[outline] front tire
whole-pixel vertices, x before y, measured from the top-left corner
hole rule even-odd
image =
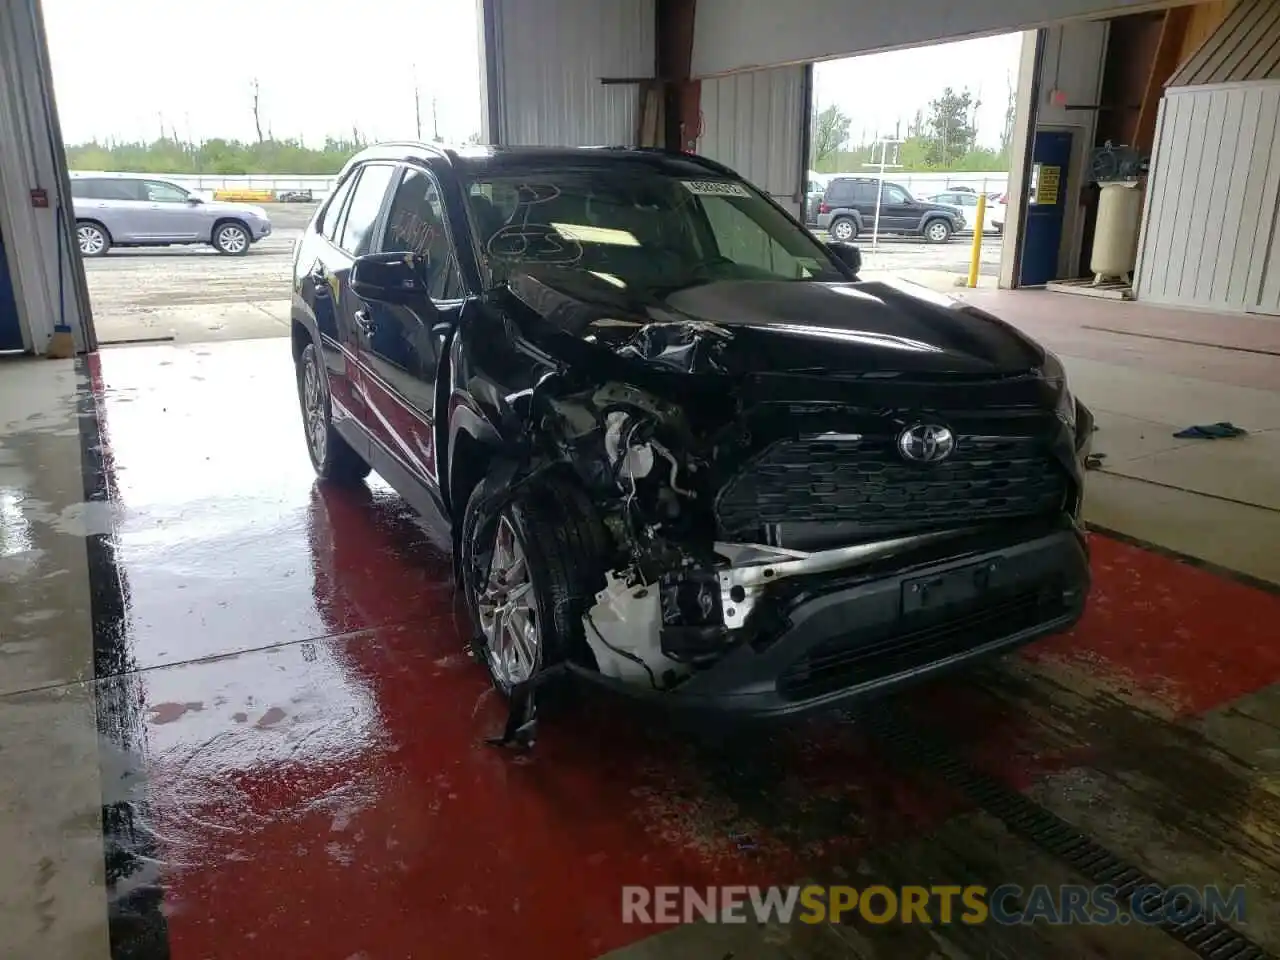
[[[953,232],[950,224],[944,219],[940,218],[928,221],[924,226],[923,235],[927,241],[933,243],[943,243],[949,241]]]
[[[585,646],[582,617],[603,581],[600,571],[604,549],[603,533],[583,493],[556,478],[514,489],[506,503],[491,516],[482,512],[500,487],[493,476],[479,482],[467,503],[461,532],[461,569],[464,595],[478,642],[477,656],[485,665],[496,690],[509,697],[515,687]]]
[[[853,219],[846,217],[840,217],[831,223],[828,231],[833,239],[839,242],[848,242],[854,240],[858,235],[858,227]]]
[[[81,254],[84,258],[105,256],[111,245],[110,237],[101,225],[90,221],[78,221],[77,226],[77,243]]]
[[[237,222],[220,223],[215,229],[212,238],[212,244],[219,253],[232,256],[240,256],[246,254],[251,244],[251,238],[249,232],[245,226]]]
[[[297,383],[308,452],[315,471],[320,479],[343,484],[358,484],[370,473],[371,467],[346,441],[333,427],[327,381],[323,361],[315,344],[310,342],[303,350],[297,364]]]

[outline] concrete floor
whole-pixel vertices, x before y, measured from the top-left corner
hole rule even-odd
[[[104,257],[84,261],[98,338],[103,345],[127,343],[191,343],[288,335],[293,244],[315,212],[316,204],[266,204],[274,232],[239,258],[220,255],[209,246],[177,246],[165,248],[124,248],[111,251]]]
[[[1077,392],[1098,411],[1106,470],[1092,474],[1087,517],[1115,533],[1092,535],[1095,587],[1082,624],[1015,657],[887,705],[885,715],[945,752],[949,765],[904,747],[879,718],[828,717],[754,737],[697,735],[608,699],[587,698],[545,718],[536,751],[516,758],[481,743],[503,720],[482,670],[467,659],[448,561],[432,550],[407,507],[379,481],[355,493],[316,487],[304,451],[286,340],[110,348],[85,363],[25,360],[0,365],[0,811],[0,955],[26,960],[477,957],[868,958],[1175,958],[1195,955],[1163,930],[1135,924],[1104,927],[843,925],[768,927],[689,924],[668,929],[622,923],[622,884],[831,883],[1085,883],[1085,868],[1028,833],[1011,804],[1053,815],[1158,882],[1247,886],[1247,935],[1265,952],[1280,953],[1280,598],[1276,516],[1280,375],[1265,322],[1223,319],[1213,332],[1244,349],[1227,351],[1173,342],[1196,324],[1186,316],[1025,292],[983,301],[1063,350]],[[1168,437],[1174,427],[1226,419],[1255,431],[1240,440],[1185,443]]]

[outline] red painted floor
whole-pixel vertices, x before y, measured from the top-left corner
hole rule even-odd
[[[651,714],[598,697],[569,703],[545,718],[532,755],[513,755],[481,743],[504,719],[482,670],[465,656],[448,561],[431,550],[406,507],[380,484],[358,493],[316,488],[303,446],[286,341],[253,341],[191,350],[148,348],[105,352],[101,360],[102,418],[118,515],[114,554],[126,611],[98,653],[117,675],[100,680],[100,706],[138,774],[131,836],[147,838],[146,855],[116,881],[118,894],[128,889],[131,869],[160,883],[171,956],[179,960],[268,957],[346,960],[400,957],[591,957],[654,932],[620,923],[621,885],[781,882],[817,875],[868,847],[918,835],[962,807],[940,786],[899,776],[853,726],[825,718],[753,739],[696,737]],[[1025,651],[1025,662],[1067,667],[1168,705],[1171,713],[1198,713],[1280,679],[1280,653],[1273,644],[1280,598],[1130,545],[1093,537],[1095,588],[1089,613],[1075,632]],[[969,754],[1020,786],[1080,758],[1037,747],[1026,718],[1001,712],[962,680],[921,690],[912,698],[923,716],[945,721]]]

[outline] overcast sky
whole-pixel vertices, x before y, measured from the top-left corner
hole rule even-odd
[[[43,0],[64,138],[71,144],[93,138],[154,139],[162,129],[188,139],[255,139],[251,84],[258,79],[264,131],[318,145],[326,135],[349,136],[354,125],[370,140],[415,136],[414,86],[420,91],[423,136],[432,136],[431,100],[436,99],[439,133],[448,141],[460,141],[480,130],[478,34],[475,0],[374,0],[362,7],[345,0]],[[814,91],[820,107],[836,102],[852,117],[851,136],[891,132],[898,117],[905,122],[947,85],[981,90],[979,140],[992,146],[999,141],[1009,79],[1016,74],[1021,35],[1012,35],[819,64]]]
[[[1008,100],[1008,85],[1016,83],[1023,34],[1018,33],[821,63],[815,68],[814,95],[819,109],[836,102],[852,120],[850,131],[852,140],[860,140],[864,129],[868,139],[876,135],[891,136],[900,118],[904,135],[918,108],[923,108],[948,85],[958,91],[967,86],[981,101],[977,117],[979,144],[998,147]]]
[[[431,99],[437,98],[440,134],[457,142],[480,130],[478,41],[475,0],[371,0],[363,7],[348,0],[43,0],[63,136],[71,144],[90,138],[155,139],[161,128],[197,140],[217,137],[253,140],[252,80],[259,80],[263,125],[280,138],[300,136],[317,146],[327,134],[350,136],[354,124],[369,140],[415,136],[414,73],[421,96],[423,136],[431,137]]]

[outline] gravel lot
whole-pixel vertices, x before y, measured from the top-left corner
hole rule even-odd
[[[85,265],[99,339],[103,343],[188,342],[285,336],[289,325],[291,256],[293,244],[313,216],[315,204],[265,204],[273,222],[273,234],[241,257],[220,256],[210,247],[141,248],[113,250],[104,258],[88,260]],[[959,238],[940,246],[913,240],[882,240],[874,252],[869,242],[862,242],[865,279],[894,274],[943,290],[953,288],[956,276],[967,274],[971,240]],[[995,275],[1000,257],[1000,238],[983,239],[982,272],[985,277]]]

